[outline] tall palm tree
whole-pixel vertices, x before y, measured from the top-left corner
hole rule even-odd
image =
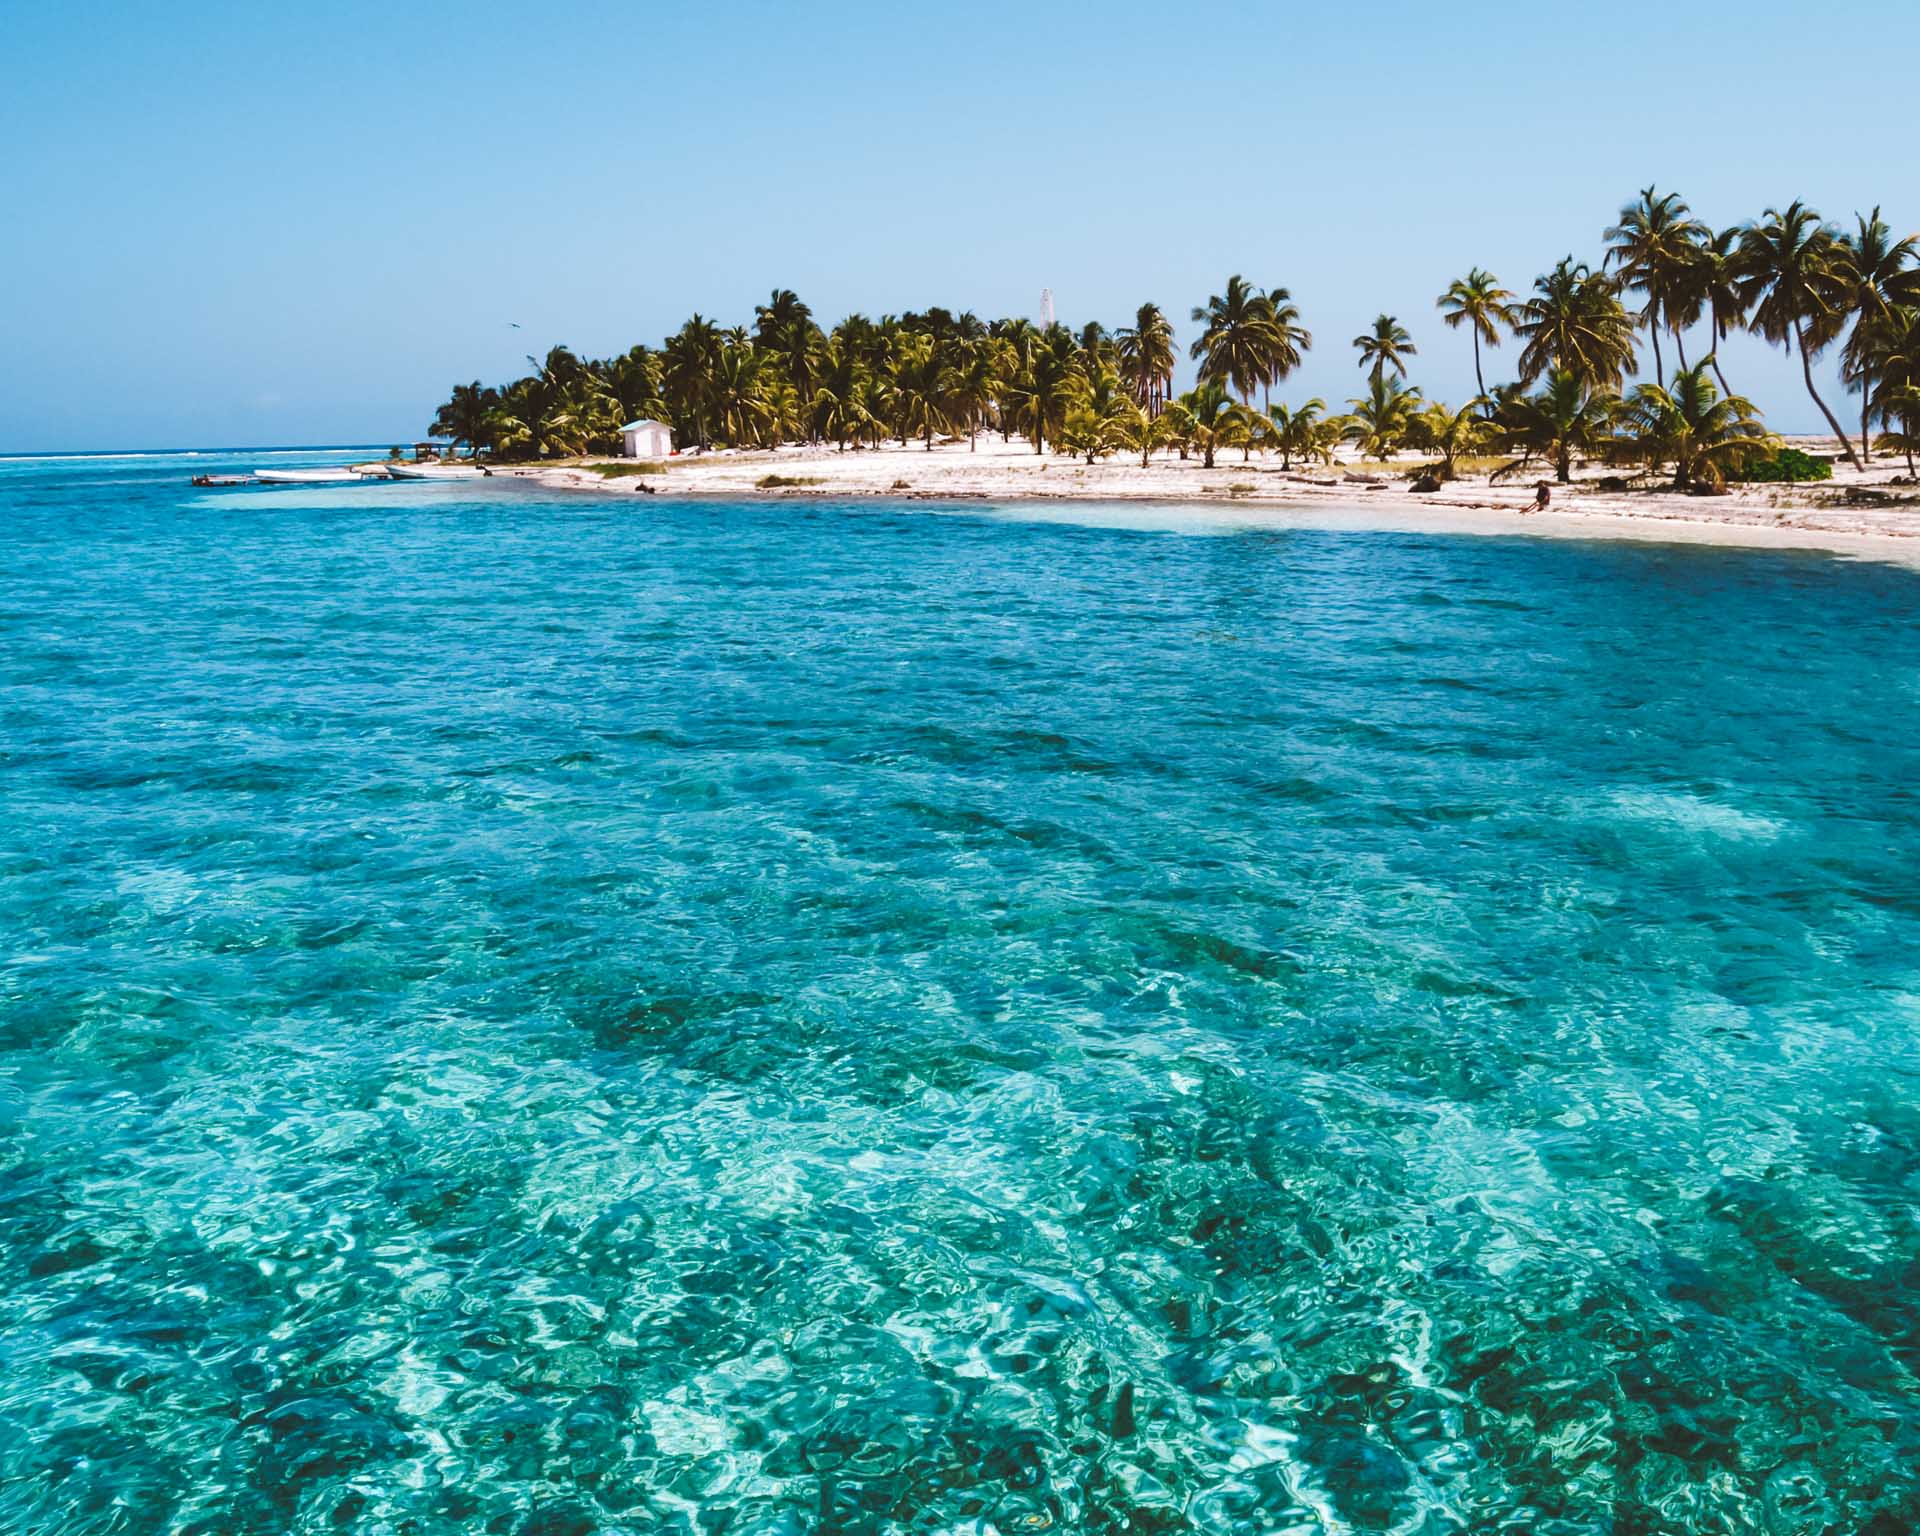
[[[1312,333],[1302,325],[1300,311],[1292,301],[1290,290],[1281,285],[1268,290],[1264,296],[1271,333],[1268,343],[1267,371],[1262,381],[1264,409],[1271,405],[1269,391],[1272,385],[1282,382],[1302,363],[1304,353],[1312,348]]]
[[[1551,272],[1536,279],[1533,295],[1521,306],[1515,332],[1524,342],[1518,365],[1523,383],[1529,383],[1554,370],[1566,371],[1587,387],[1617,391],[1623,376],[1634,371],[1633,323],[1621,303],[1618,290],[1612,280],[1567,256]]]
[[[1157,304],[1147,303],[1138,307],[1133,325],[1118,332],[1115,339],[1120,367],[1140,405],[1150,414],[1157,414],[1160,405],[1170,392],[1176,357],[1174,332],[1171,322]]]
[[[1447,326],[1455,330],[1466,325],[1473,339],[1474,361],[1479,395],[1485,396],[1486,390],[1482,369],[1481,346],[1499,347],[1501,326],[1512,326],[1515,320],[1513,305],[1516,295],[1504,288],[1490,272],[1474,266],[1464,278],[1455,279],[1436,301]]]
[[[1705,225],[1691,216],[1687,203],[1675,192],[1657,195],[1654,186],[1643,189],[1636,201],[1622,208],[1618,222],[1604,233],[1610,245],[1605,262],[1616,269],[1623,284],[1646,298],[1639,320],[1653,344],[1657,384],[1665,384],[1659,334],[1664,326],[1673,331],[1681,369],[1687,368],[1682,330],[1690,318],[1698,319],[1699,303],[1692,283],[1700,246],[1711,235]]]
[[[1690,283],[1691,303],[1707,315],[1714,347],[1709,357],[1722,394],[1731,394],[1718,357],[1719,346],[1733,331],[1746,329],[1749,305],[1745,292],[1745,270],[1741,246],[1743,231],[1736,226],[1713,233],[1698,245]]]
[[[1249,402],[1252,388],[1270,376],[1277,341],[1272,307],[1264,296],[1237,273],[1229,278],[1225,294],[1210,297],[1206,306],[1193,308],[1192,319],[1203,326],[1202,334],[1190,347],[1190,356],[1200,362],[1200,379],[1220,381],[1239,395],[1243,404]]]
[[[1812,358],[1831,344],[1844,327],[1848,300],[1845,254],[1836,232],[1798,199],[1782,210],[1769,207],[1759,222],[1747,227],[1742,236],[1742,259],[1746,270],[1744,290],[1752,305],[1751,327],[1768,340],[1800,351],[1805,386],[1856,469],[1863,467],[1851,441],[1814,385]]]
[[[1621,413],[1628,429],[1653,466],[1670,459],[1675,464],[1674,488],[1682,491],[1697,483],[1715,485],[1723,482],[1728,468],[1769,449],[1777,441],[1768,434],[1751,402],[1741,396],[1721,396],[1703,364],[1676,372],[1670,389],[1657,384],[1637,386]]]
[[[1377,386],[1389,368],[1403,380],[1406,376],[1406,358],[1416,354],[1417,349],[1408,333],[1393,316],[1382,314],[1376,318],[1371,331],[1355,337],[1352,344],[1360,353],[1359,366],[1369,369],[1370,382]]]
[[[1920,301],[1920,271],[1916,271],[1916,261],[1920,261],[1920,237],[1894,238],[1877,205],[1870,216],[1856,216],[1856,231],[1841,238],[1845,301],[1853,326],[1842,355],[1844,374],[1861,395],[1861,457],[1871,458],[1870,425],[1876,357],[1902,304]]]

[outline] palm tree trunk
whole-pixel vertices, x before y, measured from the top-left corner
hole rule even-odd
[[[1486,393],[1482,369],[1480,335],[1476,328],[1472,334],[1476,375],[1477,391],[1480,396],[1484,397]]]
[[[1664,388],[1663,362],[1659,340],[1659,329],[1657,325],[1649,325],[1649,333],[1653,348],[1656,366],[1656,385]]]
[[[1861,449],[1863,458],[1870,461],[1872,456],[1870,438],[1870,416],[1872,393],[1872,382],[1871,365],[1862,370]]]
[[[1794,338],[1798,342],[1803,366],[1803,375],[1808,392],[1827,420],[1835,436],[1839,441],[1849,460],[1857,470],[1865,468],[1853,447],[1850,436],[1842,429],[1837,419],[1815,388],[1810,362],[1800,324],[1797,319],[1794,324]]]
[[[1673,329],[1673,333],[1678,357],[1678,370],[1684,372],[1688,367],[1684,346],[1684,336],[1681,327],[1676,324]]]

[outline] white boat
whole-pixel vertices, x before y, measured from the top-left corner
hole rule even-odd
[[[360,483],[382,477],[344,468],[295,469],[260,469],[255,471],[253,478],[261,483],[306,485]]]
[[[385,467],[386,474],[395,479],[408,480],[459,480],[484,478],[488,471],[473,465],[420,463],[416,464],[388,463]]]

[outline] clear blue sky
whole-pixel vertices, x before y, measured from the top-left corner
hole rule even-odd
[[[1120,323],[1151,298],[1180,322],[1233,272],[1291,288],[1317,343],[1288,394],[1345,399],[1359,381],[1348,340],[1382,309],[1399,314],[1421,348],[1413,376],[1432,396],[1463,398],[1472,378],[1465,339],[1437,323],[1434,294],[1476,262],[1519,290],[1566,251],[1594,257],[1616,208],[1649,180],[1681,191],[1704,219],[1730,224],[1799,195],[1838,221],[1879,202],[1902,232],[1920,226],[1912,85],[1920,12],[1909,0],[1720,3],[1260,5],[976,3],[965,6],[702,4],[79,4],[12,0],[5,29],[0,151],[0,450],[398,440],[420,433],[454,380],[503,380],[554,341],[596,355],[659,339],[693,309],[740,324],[773,286],[795,287],[823,321],[930,305],[1031,315],[1048,285],[1063,321]],[[1730,375],[1786,431],[1815,425],[1794,364],[1750,342],[1722,353]]]

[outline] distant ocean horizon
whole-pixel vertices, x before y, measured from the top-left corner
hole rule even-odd
[[[386,439],[378,442],[352,443],[191,446],[30,451],[18,450],[0,451],[0,463],[28,463],[67,460],[97,460],[348,452],[386,452],[397,443],[409,446],[420,441],[445,441],[408,436],[400,439]]]

